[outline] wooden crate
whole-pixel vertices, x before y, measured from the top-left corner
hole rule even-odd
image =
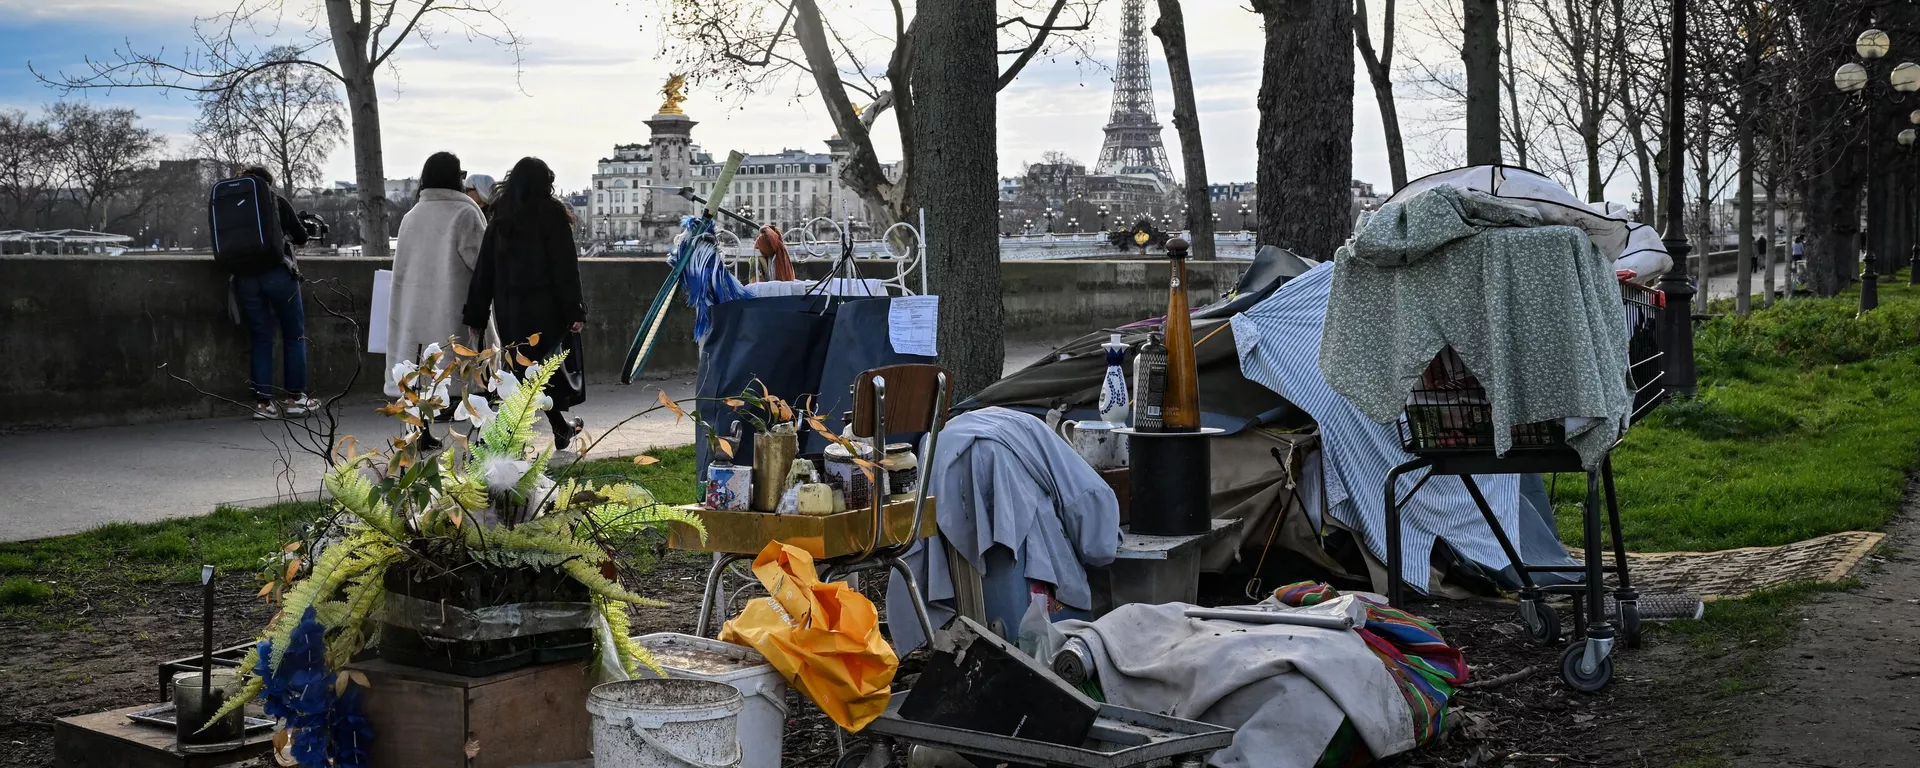
[[[210,768],[251,759],[271,751],[271,732],[263,731],[249,737],[241,748],[221,753],[187,755],[174,750],[176,735],[171,729],[133,723],[127,719],[126,714],[151,708],[153,704],[142,704],[110,711],[59,719],[54,726],[54,767],[63,768]]]
[[[584,706],[594,682],[587,663],[576,661],[521,668],[486,677],[468,677],[403,666],[379,660],[350,665],[368,676],[370,686],[365,699],[366,715],[375,735],[371,758],[371,768],[500,768],[583,759],[591,756],[591,719]],[[467,755],[470,744],[478,749],[470,760]]]
[[[675,523],[670,529],[669,546],[676,549],[741,554],[757,554],[771,541],[778,541],[807,550],[817,561],[861,553],[873,540],[873,512],[868,508],[825,516],[782,515],[743,511],[712,510],[694,504],[677,508],[700,516],[708,534],[704,543],[692,527]],[[886,524],[880,546],[906,542],[911,534],[913,501],[886,504],[884,513]],[[934,497],[928,496],[922,509],[920,538],[930,538],[937,529]]]

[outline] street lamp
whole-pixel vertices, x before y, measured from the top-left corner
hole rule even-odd
[[[1034,224],[1031,218],[1025,220],[1024,234],[1031,234]]]
[[[1078,232],[1079,223],[1077,218],[1070,218],[1068,222],[1070,232]]]
[[[1691,282],[1687,259],[1691,250],[1684,225],[1685,197],[1685,162],[1669,162],[1666,169],[1666,192],[1665,231],[1661,240],[1674,265],[1662,276],[1660,287],[1666,299],[1665,312],[1658,322],[1665,367],[1662,384],[1669,395],[1692,397],[1697,391],[1692,322],[1692,301],[1696,291]],[[1669,157],[1686,158],[1686,62],[1688,13],[1686,0],[1670,0],[1669,77],[1665,145]]]
[[[1910,237],[1909,286],[1920,286],[1920,191],[1910,190],[1908,196],[1910,209],[1908,215],[1909,226],[1916,229],[1914,236]],[[1920,156],[1916,156],[1913,149],[1916,138],[1916,129],[1910,128],[1902,131],[1900,138],[1901,143],[1909,147],[1909,161],[1920,170]],[[1908,115],[1910,123],[1920,126],[1920,110],[1915,110]]]
[[[1098,210],[1099,221],[1107,221],[1110,217],[1110,210],[1106,205],[1101,205]],[[1114,218],[1117,222],[1117,217],[1113,217]]]
[[[1880,111],[1874,97],[1889,95],[1874,86],[1875,79],[1869,67],[1885,57],[1891,47],[1890,37],[1882,30],[1871,28],[1860,33],[1855,42],[1855,52],[1863,62],[1847,62],[1837,69],[1833,78],[1834,86],[1843,93],[1859,94],[1865,122],[1864,150],[1867,173],[1867,226],[1860,230],[1861,245],[1864,255],[1859,309],[1863,313],[1877,308],[1877,262],[1874,238],[1883,235],[1877,228],[1885,225],[1883,197],[1875,155],[1880,131]],[[1889,70],[1885,84],[1899,95],[1920,90],[1920,67],[1910,62],[1902,62]],[[1903,96],[1893,95],[1893,101],[1903,100]]]
[[[1239,206],[1238,212],[1240,217],[1241,230],[1247,230],[1247,220],[1251,212],[1247,204],[1243,203]]]
[[[1044,216],[1046,220],[1046,229],[1049,234],[1054,233],[1054,227],[1053,223],[1058,212],[1049,207],[1044,210]]]

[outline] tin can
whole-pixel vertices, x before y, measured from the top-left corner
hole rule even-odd
[[[746,511],[750,506],[752,467],[718,463],[709,466],[704,505],[710,509],[734,511]]]

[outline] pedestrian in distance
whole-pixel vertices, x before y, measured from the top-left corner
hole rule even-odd
[[[308,365],[301,280],[294,248],[307,243],[307,232],[292,204],[273,190],[273,176],[263,167],[250,167],[238,177],[216,183],[210,196],[209,216],[215,260],[229,272],[231,289],[250,336],[250,379],[255,402],[252,419],[306,418],[320,406],[308,393]],[[281,340],[283,367],[282,389],[275,390],[273,374],[274,344],[276,332]]]
[[[562,350],[568,353],[561,369],[550,378],[545,391],[553,401],[547,412],[557,450],[566,450],[584,423],[566,416],[566,410],[585,401],[584,364],[579,334],[586,319],[570,210],[554,196],[554,174],[544,161],[530,157],[521,159],[507,175],[493,201],[493,215],[485,233],[463,312],[464,321],[476,335],[487,325],[490,311],[502,344],[509,347],[505,360],[520,374],[526,369],[515,360],[521,355],[541,364]]]
[[[483,213],[491,215],[492,199],[496,190],[496,181],[492,176],[479,174],[470,174],[466,179],[465,193],[480,207]]]
[[[463,191],[467,175],[456,155],[439,151],[424,161],[416,203],[402,218],[395,249],[387,331],[387,395],[398,398],[402,393],[392,371],[402,370],[404,365],[418,360],[429,344],[446,345],[450,339],[479,350],[493,345],[491,339],[470,333],[461,316],[487,224],[480,207]],[[439,413],[438,421],[451,420],[455,404],[450,403]],[[430,448],[438,444],[429,431],[422,441]]]

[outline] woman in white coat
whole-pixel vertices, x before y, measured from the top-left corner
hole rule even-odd
[[[391,371],[404,362],[418,362],[423,349],[432,343],[445,347],[450,337],[473,348],[482,348],[488,341],[471,338],[461,314],[487,225],[480,207],[463,190],[466,175],[456,155],[442,151],[428,158],[422,170],[417,203],[402,218],[395,252],[388,323],[388,372],[386,387],[389,396],[401,396]]]

